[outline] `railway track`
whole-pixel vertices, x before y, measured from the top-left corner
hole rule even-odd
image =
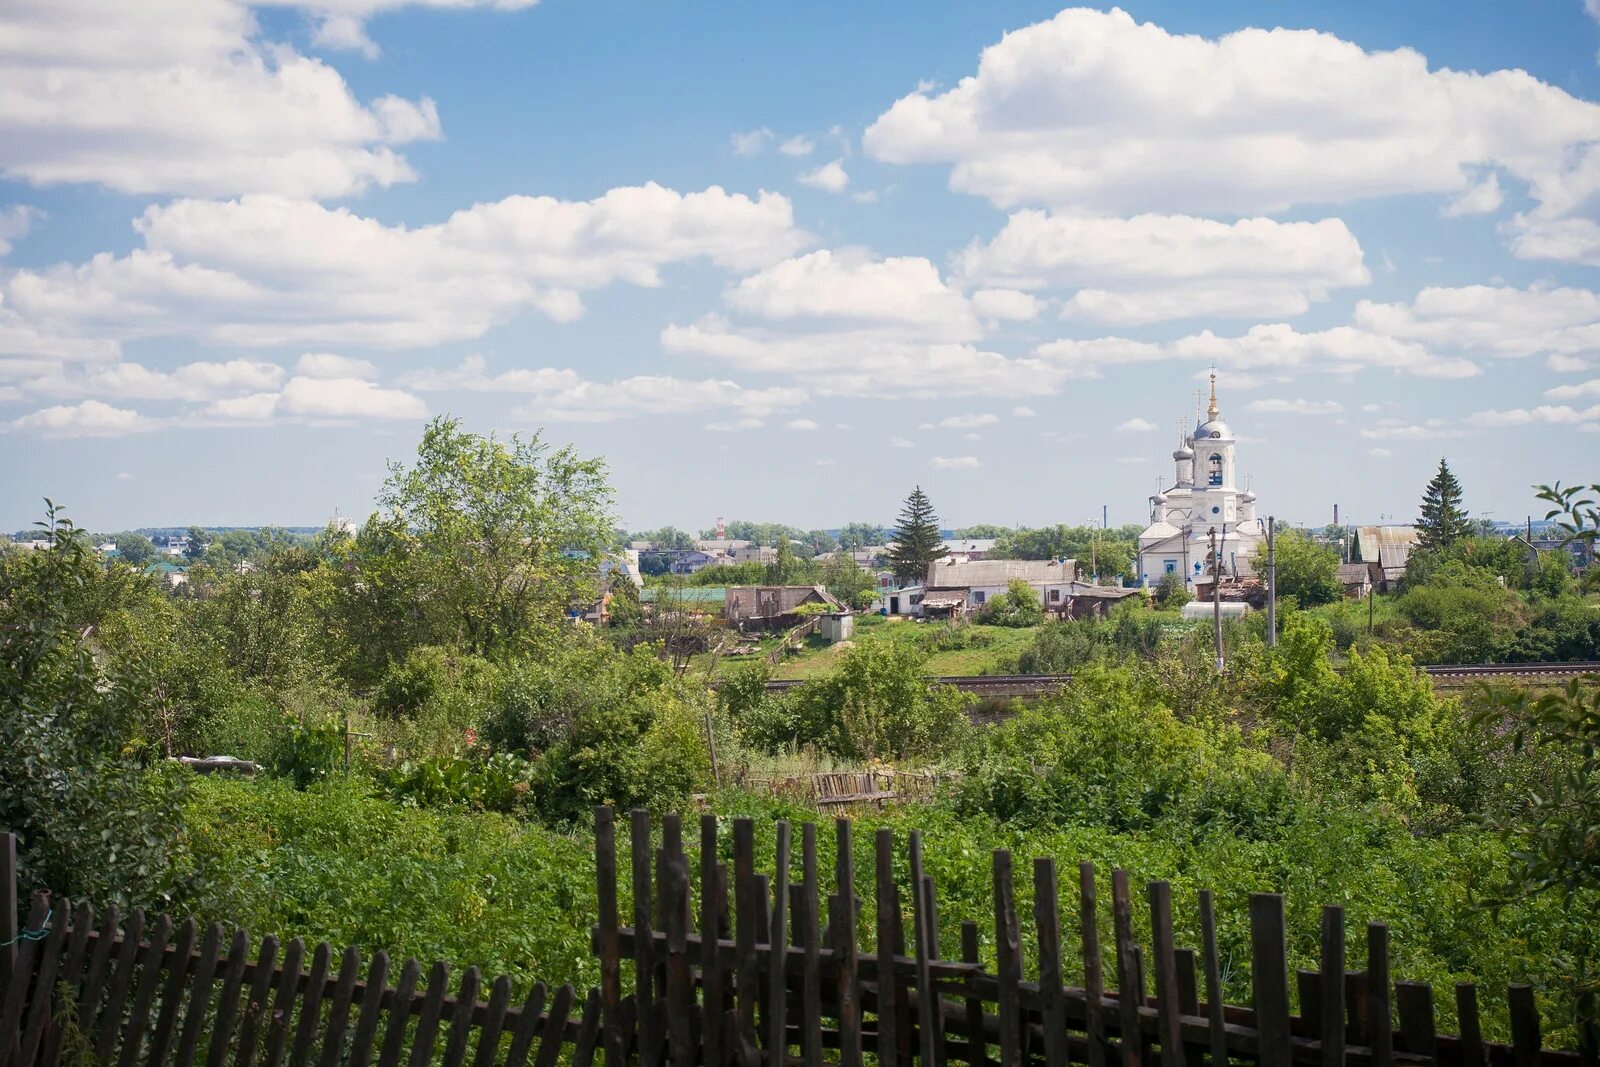
[[[1509,679],[1530,678],[1557,680],[1588,674],[1600,674],[1600,662],[1576,663],[1425,665],[1421,669],[1436,680],[1446,682],[1501,677]],[[1054,693],[1069,685],[1072,679],[1071,674],[1037,675],[1014,675],[957,676],[939,677],[931,680],[975,695],[1000,697],[1027,696]],[[803,680],[770,680],[766,687],[769,692],[780,692],[802,684]]]

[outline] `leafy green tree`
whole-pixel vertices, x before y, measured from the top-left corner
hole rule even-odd
[[[1127,526],[1105,531],[1098,526],[1056,526],[1033,529],[1022,529],[1006,532],[999,538],[991,557],[1032,560],[1075,559],[1087,573],[1097,573],[1103,576],[1128,574],[1137,553],[1137,538],[1140,528]]]
[[[1426,487],[1422,500],[1417,526],[1419,545],[1425,549],[1447,548],[1472,534],[1471,523],[1465,510],[1461,507],[1462,489],[1459,482],[1449,468],[1446,459],[1441,459],[1438,471]]]
[[[837,541],[840,548],[847,549],[856,549],[885,544],[889,539],[887,530],[878,524],[863,522],[849,522],[841,528]]]
[[[191,562],[198,562],[205,558],[207,549],[211,541],[210,535],[201,527],[192,524],[186,532],[187,542],[184,548],[184,557]]]
[[[822,529],[814,529],[807,532],[801,542],[811,557],[834,551],[839,547],[837,540]]]
[[[849,555],[835,555],[829,557],[821,566],[820,578],[829,593],[842,603],[857,609],[867,608],[874,601],[877,591],[877,580],[873,574],[857,565]]]
[[[100,622],[146,593],[149,580],[120,568],[103,569],[57,506],[47,500],[47,518],[41,525],[50,547],[0,558],[0,754],[0,824],[20,835],[21,891],[44,890],[106,902],[160,904],[187,875],[179,847],[184,833],[179,779],[138,736],[149,714],[149,690],[139,664],[112,659],[102,664],[91,641]]]
[[[903,583],[925,580],[929,565],[946,556],[948,552],[943,546],[938,521],[930,502],[918,485],[904,503],[888,554],[889,561],[897,579]]]
[[[156,558],[156,550],[152,541],[144,535],[131,531],[115,535],[113,539],[119,556],[125,562],[136,567],[142,567]]]
[[[1275,533],[1275,549],[1276,589],[1280,596],[1294,597],[1301,606],[1306,607],[1336,602],[1343,596],[1343,590],[1338,578],[1339,554],[1328,545],[1319,543],[1304,531],[1285,527]],[[1264,542],[1251,560],[1255,573],[1264,580],[1268,569],[1266,548]]]
[[[998,539],[1014,532],[1013,528],[992,524],[978,524],[972,526],[957,528],[953,536],[958,539]]]
[[[932,757],[959,741],[968,697],[947,686],[931,686],[923,673],[921,657],[882,643],[863,643],[850,650],[836,671],[747,712],[737,725],[746,740],[770,751],[790,746],[814,746],[841,758],[899,760]]]
[[[786,585],[795,581],[801,572],[794,554],[792,546],[787,536],[780,534],[778,539],[773,563],[767,567],[766,577],[769,584]]]
[[[378,498],[382,511],[373,515],[358,537],[346,591],[365,608],[364,616],[397,609],[416,618],[415,632],[386,650],[389,658],[404,656],[413,644],[455,645],[481,655],[522,648],[559,624],[570,606],[595,600],[598,583],[597,561],[611,545],[611,495],[602,461],[581,458],[570,447],[553,450],[536,435],[502,441],[465,432],[456,419],[437,418],[425,429],[414,466],[394,464]]]
[[[1154,601],[1157,608],[1163,610],[1179,609],[1194,598],[1182,576],[1174,572],[1164,574],[1155,586]]]
[[[694,538],[688,532],[672,526],[665,526],[655,530],[637,531],[630,535],[629,540],[647,541],[657,550],[688,551],[694,547]]]

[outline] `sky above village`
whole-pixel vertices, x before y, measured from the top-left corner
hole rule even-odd
[[[709,527],[719,515],[815,527],[888,517],[919,482],[948,524],[1141,521],[1209,368],[1263,510],[1297,523],[1407,521],[1442,454],[1464,482],[1468,510],[1509,522],[1535,510],[1530,484],[1600,476],[1600,3],[1139,3],[1108,10],[1023,3],[698,4],[563,0],[10,0],[0,7],[0,530],[24,527],[52,496],[94,530],[179,523],[312,525],[369,511],[389,460],[410,457],[427,418],[450,413],[473,431],[532,434],[608,460],[623,524]]]

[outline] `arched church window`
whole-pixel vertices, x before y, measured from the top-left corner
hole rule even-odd
[[[1214,453],[1209,456],[1209,486],[1222,486],[1223,480],[1222,455]]]

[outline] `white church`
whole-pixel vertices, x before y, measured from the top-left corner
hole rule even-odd
[[[1141,585],[1154,586],[1167,574],[1181,574],[1191,590],[1197,581],[1209,585],[1212,534],[1214,530],[1224,580],[1252,576],[1251,559],[1266,537],[1265,520],[1257,517],[1255,492],[1239,488],[1234,433],[1221,417],[1216,400],[1216,372],[1211,373],[1210,400],[1205,419],[1172,454],[1176,467],[1174,485],[1151,496],[1150,524],[1138,538],[1138,573]]]

